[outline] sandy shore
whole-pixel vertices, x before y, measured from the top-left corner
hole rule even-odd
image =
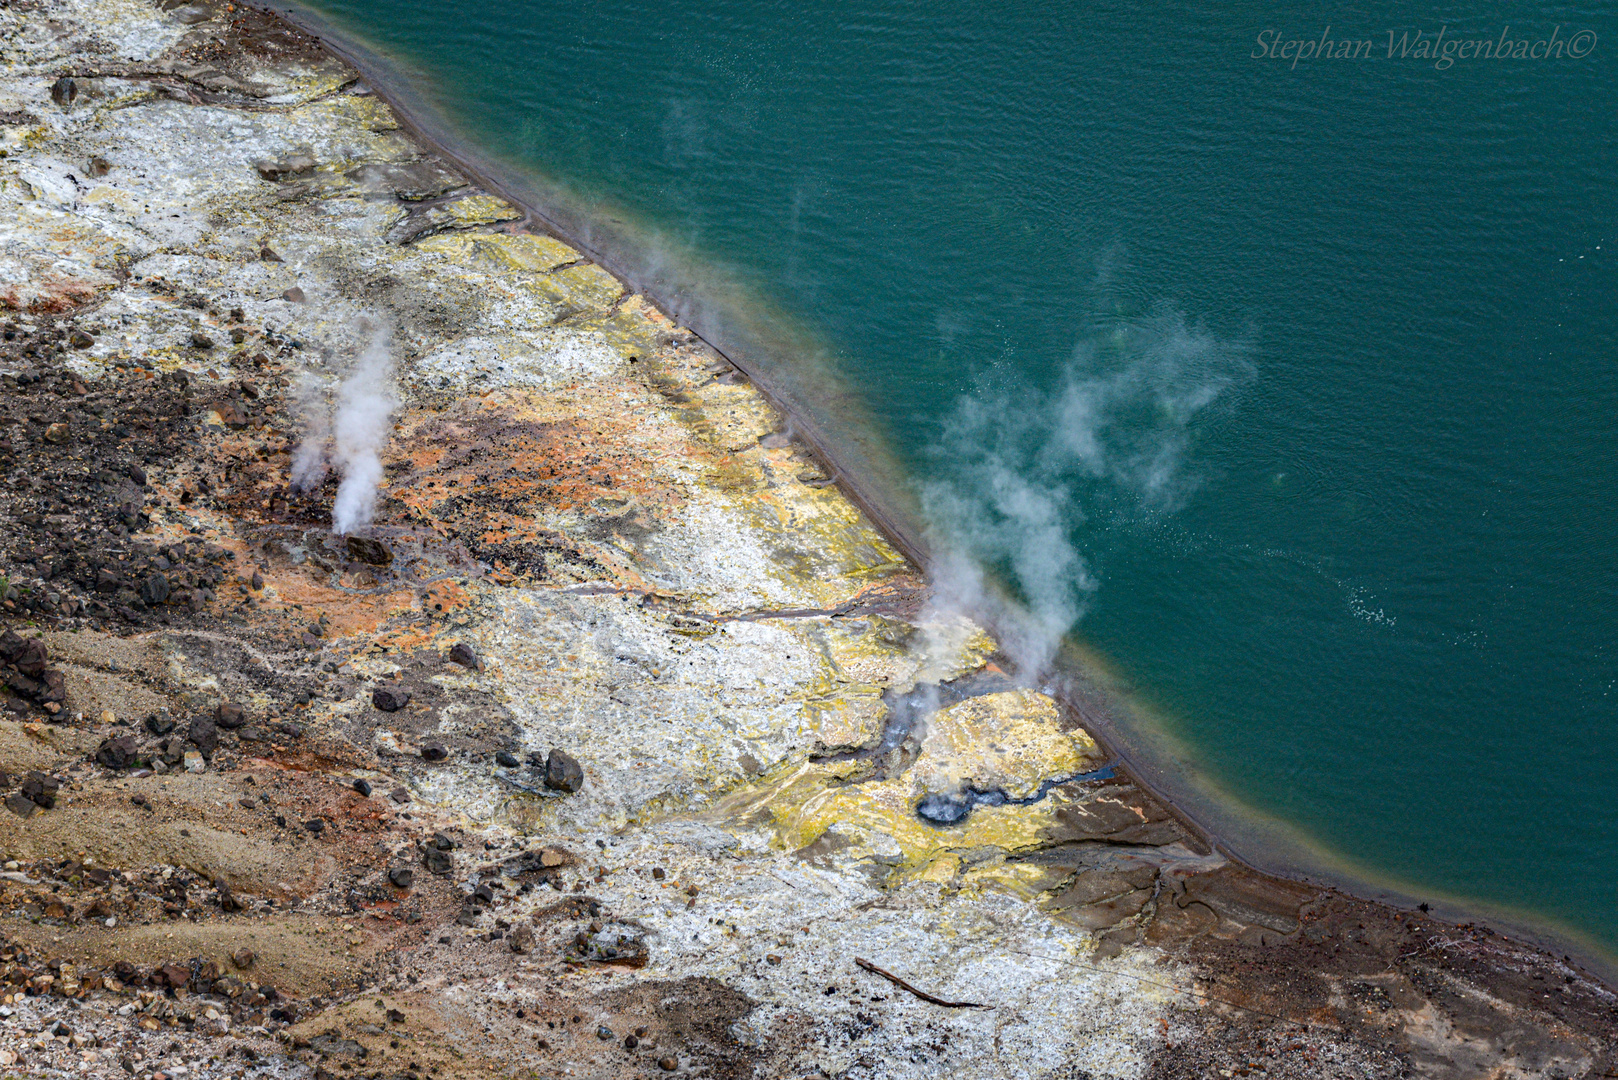
[[[1225,860],[1127,777],[1093,777],[1106,757],[1068,708],[1008,681],[984,629],[930,607],[926,581],[841,490],[744,373],[574,248],[523,227],[525,214],[414,138],[348,65],[295,28],[244,8],[81,0],[0,10],[8,65],[0,78],[0,323],[3,614],[7,717],[0,725],[5,867],[0,882],[0,1076],[1137,1076],[1582,1076],[1614,1067],[1613,993],[1574,964],[1495,935],[1261,875]],[[328,531],[337,478],[299,494],[289,476],[314,389],[336,394],[378,327],[391,333],[395,394],[372,545],[349,545]],[[989,794],[947,826],[921,820],[917,805],[969,789]]]

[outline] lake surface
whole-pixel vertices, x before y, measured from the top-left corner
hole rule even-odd
[[[842,397],[815,402],[880,458],[933,545],[991,570],[1026,600],[1032,614],[1015,647],[1035,661],[1069,628],[1132,692],[1141,745],[1172,741],[1176,760],[1238,820],[1274,819],[1347,868],[1406,890],[1553,923],[1597,949],[1618,950],[1618,293],[1618,18],[1612,9],[1553,4],[1509,27],[1470,8],[1332,7],[1321,17],[1274,17],[1254,2],[1183,15],[1151,5],[899,4],[880,0],[478,5],[464,0],[320,0],[312,8],[393,63],[463,140],[629,242],[649,275],[676,275],[711,322],[741,324],[832,371]],[[1441,43],[1503,40],[1562,56],[1482,59]]]

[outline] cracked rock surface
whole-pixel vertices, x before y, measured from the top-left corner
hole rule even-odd
[[[1225,860],[1111,764],[1064,704],[1019,682],[982,629],[930,604],[927,583],[845,498],[747,379],[652,305],[404,132],[392,111],[312,38],[242,5],[15,0],[0,9],[0,624],[0,1076],[213,1077],[711,1076],[718,1077],[1566,1077],[1610,1074],[1618,998],[1575,964],[1489,933],[1255,873]],[[329,531],[337,477],[300,489],[292,473],[310,402],[330,397],[380,330],[390,339],[398,381],[374,524],[355,538]]]

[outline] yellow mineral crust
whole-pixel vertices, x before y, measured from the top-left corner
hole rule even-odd
[[[968,786],[981,791],[1000,789],[1010,799],[1028,799],[1037,793],[1043,782],[1083,773],[1101,755],[1095,742],[1083,730],[1063,731],[1055,702],[1046,695],[1020,690],[969,699],[943,709],[928,719],[921,757],[914,768],[916,782],[929,792],[952,793]]]

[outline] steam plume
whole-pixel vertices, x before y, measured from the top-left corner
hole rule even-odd
[[[1251,374],[1242,347],[1219,341],[1170,310],[1162,312],[1079,343],[1054,392],[1023,387],[962,398],[946,423],[938,455],[949,464],[949,479],[927,484],[921,495],[934,549],[935,612],[984,612],[992,617],[1003,646],[1028,681],[1045,672],[1064,634],[1081,618],[1098,584],[1074,539],[1089,515],[1155,515],[1175,511],[1195,489],[1200,478],[1183,466],[1199,420]],[[982,568],[998,570],[1017,595],[1014,600],[994,592]]]
[[[394,367],[390,334],[381,330],[373,332],[369,345],[360,353],[336,393],[335,409],[312,383],[299,393],[299,406],[306,430],[292,461],[292,482],[297,489],[307,490],[323,482],[329,463],[342,477],[333,506],[333,531],[344,535],[368,527],[374,512],[377,489],[383,474],[380,457],[391,429],[391,413],[398,403],[394,387]]]

